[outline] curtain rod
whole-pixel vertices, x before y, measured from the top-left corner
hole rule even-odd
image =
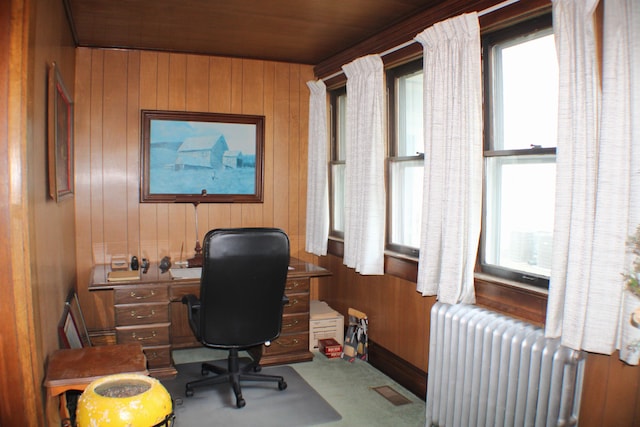
[[[506,0],[502,2],[485,9],[477,13],[479,17],[493,12],[516,3],[521,0]],[[389,54],[393,53],[411,45],[418,42],[412,39],[401,44],[391,48],[378,54],[383,57]],[[342,74],[343,74],[343,70],[340,70],[322,79],[322,81],[326,81]]]

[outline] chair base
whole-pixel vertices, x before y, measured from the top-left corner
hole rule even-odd
[[[236,398],[236,407],[239,408],[245,407],[246,403],[243,397],[240,382],[243,381],[262,381],[260,382],[272,381],[278,383],[278,389],[282,391],[287,388],[287,384],[282,376],[258,374],[261,368],[258,362],[254,360],[240,368],[240,360],[238,356],[238,349],[230,349],[227,361],[229,365],[227,369],[206,362],[202,364],[202,375],[205,376],[210,372],[215,373],[216,375],[187,383],[185,393],[188,398],[194,395],[194,388],[230,382]]]

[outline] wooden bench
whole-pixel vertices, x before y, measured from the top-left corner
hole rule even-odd
[[[49,397],[60,396],[60,415],[63,425],[69,425],[70,415],[67,408],[66,392],[70,390],[82,391],[94,380],[109,375],[127,373],[134,373],[148,375],[147,362],[141,345],[136,343],[69,349],[62,349],[56,351],[49,356],[44,383]]]

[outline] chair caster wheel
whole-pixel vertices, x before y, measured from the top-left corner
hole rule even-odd
[[[287,387],[287,383],[283,380],[278,382],[278,389],[281,390],[281,391],[286,389]]]
[[[253,369],[254,373],[255,371],[256,373],[261,372],[262,368],[260,365],[256,365]]]
[[[237,405],[236,403],[237,408],[242,408],[246,405],[246,401],[242,398],[239,398],[237,401]]]
[[[187,389],[185,393],[186,397],[192,397],[194,394],[194,390],[192,389]]]

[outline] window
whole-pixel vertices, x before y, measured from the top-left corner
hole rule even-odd
[[[344,87],[330,92],[331,118],[331,147],[330,170],[330,236],[343,238],[345,226],[344,221],[345,159],[346,121],[347,96],[346,90]]]
[[[483,37],[485,104],[485,190],[484,208],[480,254],[482,272],[547,288],[550,273],[555,194],[555,159],[558,73],[556,53],[550,15]]]
[[[419,246],[423,188],[424,151],[423,116],[423,84],[422,59],[387,71],[387,81],[389,96],[389,108],[391,120],[389,120],[388,197],[388,223],[387,246],[390,250],[417,257]]]

